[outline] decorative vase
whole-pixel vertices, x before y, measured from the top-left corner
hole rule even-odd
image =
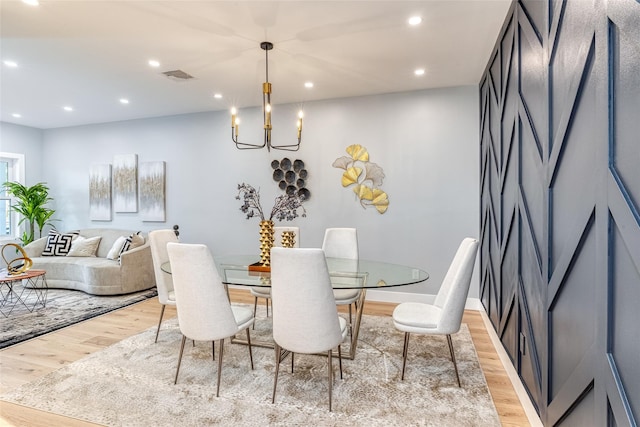
[[[274,241],[274,225],[273,221],[269,220],[260,221],[260,264],[263,266],[270,266],[270,251],[273,245]]]
[[[281,246],[285,248],[291,248],[295,247],[295,232],[293,231],[283,231],[282,233]]]

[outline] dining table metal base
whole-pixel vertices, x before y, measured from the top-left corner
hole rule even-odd
[[[350,332],[347,336],[349,337],[349,345],[348,350],[346,353],[343,346],[342,358],[352,360],[355,358],[359,333],[366,296],[366,289],[363,288],[358,298],[355,303],[356,308],[353,320],[353,325],[348,325]],[[275,344],[272,339],[270,340],[252,338],[250,345],[265,348],[275,349]],[[239,334],[231,338],[231,342],[235,344],[240,344],[247,345],[248,343],[247,339]],[[338,356],[338,351],[337,349],[333,352],[336,357]],[[281,357],[281,361],[288,353],[282,352],[285,354]],[[319,355],[326,356],[326,352]]]

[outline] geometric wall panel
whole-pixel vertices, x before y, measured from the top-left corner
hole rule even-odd
[[[529,128],[521,121],[520,145],[519,147],[520,159],[519,163],[520,169],[519,175],[521,196],[523,200],[525,210],[533,231],[533,236],[536,248],[545,241],[544,236],[544,222],[546,218],[544,207],[544,201],[546,197],[546,190],[541,179],[543,172],[543,164],[540,159],[535,137]]]
[[[517,0],[509,12],[479,84],[480,98],[480,235],[481,301],[542,421],[546,426],[640,426],[640,249],[640,0]]]
[[[540,38],[545,29],[546,17],[547,12],[546,7],[546,3],[539,0],[523,0],[521,3],[521,7],[527,16],[532,27],[538,36]]]
[[[549,351],[550,363],[553,368],[550,380],[550,399],[555,398],[559,390],[563,387],[596,339],[597,320],[596,293],[596,248],[595,227],[591,226],[585,233],[583,242],[579,247],[561,285],[549,312],[550,347]],[[578,395],[582,390],[575,391]]]
[[[620,229],[612,221],[612,244],[615,255],[615,261],[612,266],[611,285],[612,302],[610,311],[609,340],[610,350],[619,375],[626,392],[627,399],[636,418],[640,418],[640,334],[638,329],[640,318],[638,314],[640,298],[640,272],[631,257],[620,233]]]
[[[559,427],[579,427],[594,426],[594,416],[595,398],[593,389],[590,389],[582,396],[575,406],[570,409],[570,410],[557,425]]]
[[[521,235],[519,252],[521,261],[519,280],[522,284],[519,293],[520,310],[523,324],[520,332],[526,335],[527,346],[526,351],[532,359],[535,383],[532,384],[530,392],[533,394],[536,388],[542,389],[542,367],[540,362],[544,357],[542,353],[545,349],[547,316],[546,314],[545,283],[539,264],[537,250],[532,240],[530,229],[523,220],[521,227]]]
[[[594,10],[591,6],[592,2],[578,1],[563,2],[562,20],[557,22],[558,30],[556,34],[557,38],[553,47],[553,54],[550,58],[549,66],[550,70],[550,89],[553,95],[550,101],[551,135],[564,134],[562,127],[566,125],[571,106],[573,102],[577,88],[580,82],[585,61],[585,54],[589,51],[589,47],[593,38],[594,28]],[[555,138],[551,141],[553,150],[553,144],[562,141]]]
[[[574,222],[576,217],[591,211],[595,203],[595,195],[594,190],[598,176],[595,172],[597,164],[598,146],[601,142],[591,128],[591,124],[596,121],[596,107],[594,103],[596,89],[593,77],[593,61],[594,51],[590,50],[589,55],[584,58],[587,64],[575,71],[582,75],[581,90],[572,103],[565,107],[571,109],[572,113],[567,123],[565,132],[558,136],[563,140],[554,142],[555,149],[559,150],[558,159],[555,164],[550,165],[553,171],[553,179],[551,184],[552,196],[550,207],[552,235],[550,271],[554,270],[559,258],[563,255],[565,243],[570,240]]]
[[[640,121],[637,113],[640,108],[640,73],[637,68],[640,63],[640,32],[625,31],[625,26],[619,26],[612,22],[610,25],[611,41],[610,65],[612,69],[612,78],[616,91],[616,96],[612,108],[613,121],[612,126],[612,132],[615,136],[612,142],[613,156],[611,160],[614,168],[621,180],[634,206],[636,212],[640,212],[640,182],[637,178],[637,170],[640,163],[640,153],[638,135],[640,135]]]

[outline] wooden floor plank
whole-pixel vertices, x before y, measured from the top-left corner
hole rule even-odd
[[[5,392],[41,377],[81,358],[158,324],[161,305],[153,298],[88,320],[7,348],[0,350],[0,392]],[[492,343],[479,312],[465,311],[463,322],[467,323],[490,391],[503,426],[529,426],[528,420],[507,373],[504,368]],[[62,426],[79,427],[96,425],[81,421],[0,401],[0,426],[31,427],[45,426],[50,427]],[[390,316],[396,304],[366,301],[364,313],[372,315]],[[248,291],[241,289],[229,289],[233,302],[253,304],[254,300]],[[170,306],[165,311],[164,320],[176,317],[175,308]],[[346,310],[343,306],[340,311]]]

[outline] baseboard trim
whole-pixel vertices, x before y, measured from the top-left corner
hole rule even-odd
[[[366,300],[370,301],[394,303],[413,302],[432,304],[435,299],[435,295],[431,294],[424,294],[401,292],[391,292],[372,289],[368,289],[366,295]],[[482,310],[482,304],[478,298],[468,298],[465,304],[465,309],[472,310]]]
[[[527,417],[532,427],[544,427],[540,419],[534,406],[531,401],[529,396],[523,385],[521,380],[499,338],[484,308],[481,304],[480,312],[486,328],[495,349],[510,380],[519,399]]]

